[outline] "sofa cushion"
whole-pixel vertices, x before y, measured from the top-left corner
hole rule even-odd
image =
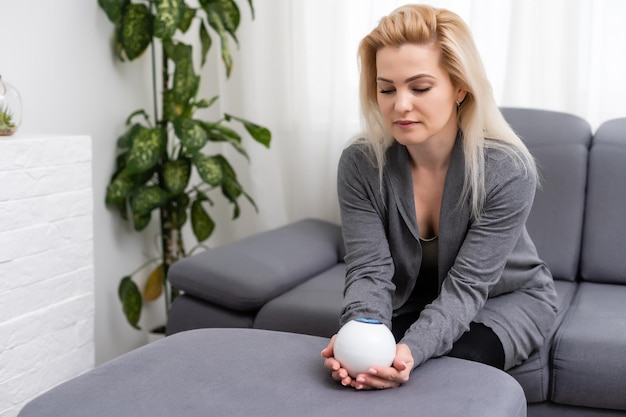
[[[183,294],[175,298],[169,311],[166,332],[167,336],[175,333],[200,328],[253,328],[255,311],[238,311],[224,308],[214,304],[207,303],[203,300],[187,294]]]
[[[551,399],[556,402],[571,405],[626,410],[626,319],[626,286],[621,285],[589,283],[584,282],[579,285],[577,294],[563,322],[556,335],[553,352],[553,381]]]
[[[576,292],[578,284],[574,282],[564,281],[554,281],[558,296],[558,302],[559,310],[553,331],[549,334],[541,348],[533,354],[522,364],[508,371],[521,385],[525,393],[526,398],[529,403],[541,402],[547,400],[549,396],[550,364],[550,354],[554,336],[567,311]]]
[[[255,328],[284,331],[330,337],[339,330],[339,317],[341,312],[343,291],[345,276],[345,263],[339,263],[333,267],[267,303],[258,313],[254,324]]]
[[[239,311],[249,311],[258,309],[268,301],[338,263],[343,246],[340,227],[325,221],[313,219],[306,219],[275,229],[254,235],[227,245],[221,246],[178,261],[169,269],[168,278],[175,287],[189,294],[212,303]]]
[[[415,415],[445,417],[471,416],[490,417],[526,417],[526,405],[522,389],[512,377],[490,366],[454,358],[440,358],[423,365],[402,388],[364,392],[345,387],[334,381],[324,367],[320,352],[328,343],[328,339],[313,336],[251,329],[203,329],[180,333],[144,346],[50,390],[27,404],[18,417],[110,417],[172,417],[222,416],[235,417],[294,417],[301,416],[332,417],[349,415],[364,416],[404,416]]]
[[[587,158],[592,136],[590,124],[580,117],[564,113],[531,109],[503,108],[502,113],[513,129],[523,140],[537,161],[540,173],[541,182],[527,224],[528,230],[542,259],[546,261],[553,275],[557,279],[574,281],[577,277],[580,253],[583,218],[585,203],[585,186],[587,178]]]
[[[599,127],[593,140],[589,160],[589,175],[582,252],[581,275],[584,280],[597,282],[626,284],[626,118],[607,121]]]

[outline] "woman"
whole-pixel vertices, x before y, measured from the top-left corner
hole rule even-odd
[[[408,380],[412,370],[432,357],[448,355],[486,363],[506,370],[520,363],[542,344],[555,321],[557,297],[550,272],[538,255],[525,226],[534,196],[538,176],[532,156],[504,119],[495,103],[477,50],[466,25],[455,13],[422,5],[407,5],[392,12],[360,43],[359,52],[361,67],[361,106],[367,126],[366,137],[345,148],[339,164],[338,185],[347,268],[341,325],[360,316],[380,320],[392,329],[397,342],[396,357],[391,367],[375,367],[353,379],[333,356],[334,336],[322,353],[334,379],[358,389],[377,389],[397,387]]]

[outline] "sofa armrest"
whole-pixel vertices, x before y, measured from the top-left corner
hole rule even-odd
[[[268,231],[182,259],[170,267],[168,278],[173,286],[188,294],[215,304],[239,311],[247,311],[257,309],[270,300],[323,271],[337,264],[343,257],[343,242],[339,226],[325,221],[313,219],[305,219],[279,228]]]

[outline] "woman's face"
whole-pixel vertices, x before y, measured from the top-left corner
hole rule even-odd
[[[385,47],[377,51],[376,57],[377,79],[377,101],[387,127],[396,140],[406,146],[423,144],[429,142],[438,142],[437,138],[452,140],[456,137],[457,131],[456,101],[464,99],[464,93],[453,86],[448,73],[440,67],[440,49],[434,45],[403,44],[399,47]]]

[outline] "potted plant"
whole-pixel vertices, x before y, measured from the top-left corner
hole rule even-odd
[[[10,135],[14,133],[16,129],[15,123],[13,121],[13,116],[11,110],[6,106],[0,104],[0,136],[6,136]]]
[[[5,82],[0,74],[0,136],[9,136],[16,132],[20,123],[21,117],[21,97],[15,88],[10,84]]]
[[[269,148],[272,133],[266,128],[236,116],[224,114],[216,120],[205,120],[196,113],[213,105],[218,97],[207,99],[198,97],[201,76],[198,70],[204,66],[207,55],[213,43],[212,33],[219,38],[222,59],[228,78],[233,66],[230,45],[231,40],[237,43],[236,32],[240,22],[240,10],[235,0],[98,0],[99,4],[115,27],[115,52],[121,60],[133,60],[139,57],[150,47],[153,85],[153,115],[142,109],[132,112],[126,121],[127,129],[117,141],[116,167],[107,188],[105,201],[108,206],[117,209],[123,219],[130,221],[136,231],[144,231],[150,222],[153,212],[157,212],[160,223],[160,255],[121,279],[118,290],[124,313],[129,323],[138,330],[144,300],[151,301],[164,295],[166,313],[177,293],[167,282],[167,271],[172,264],[188,254],[183,239],[182,230],[189,220],[193,234],[199,244],[211,236],[216,225],[206,208],[213,205],[212,194],[220,191],[233,206],[233,220],[239,216],[242,196],[256,209],[255,202],[238,181],[235,170],[223,154],[213,153],[208,149],[212,143],[229,144],[244,157],[248,158],[241,136],[232,125],[237,124],[259,143]],[[151,267],[146,286],[142,291],[133,279],[137,273]],[[253,1],[247,0],[254,19]]]

